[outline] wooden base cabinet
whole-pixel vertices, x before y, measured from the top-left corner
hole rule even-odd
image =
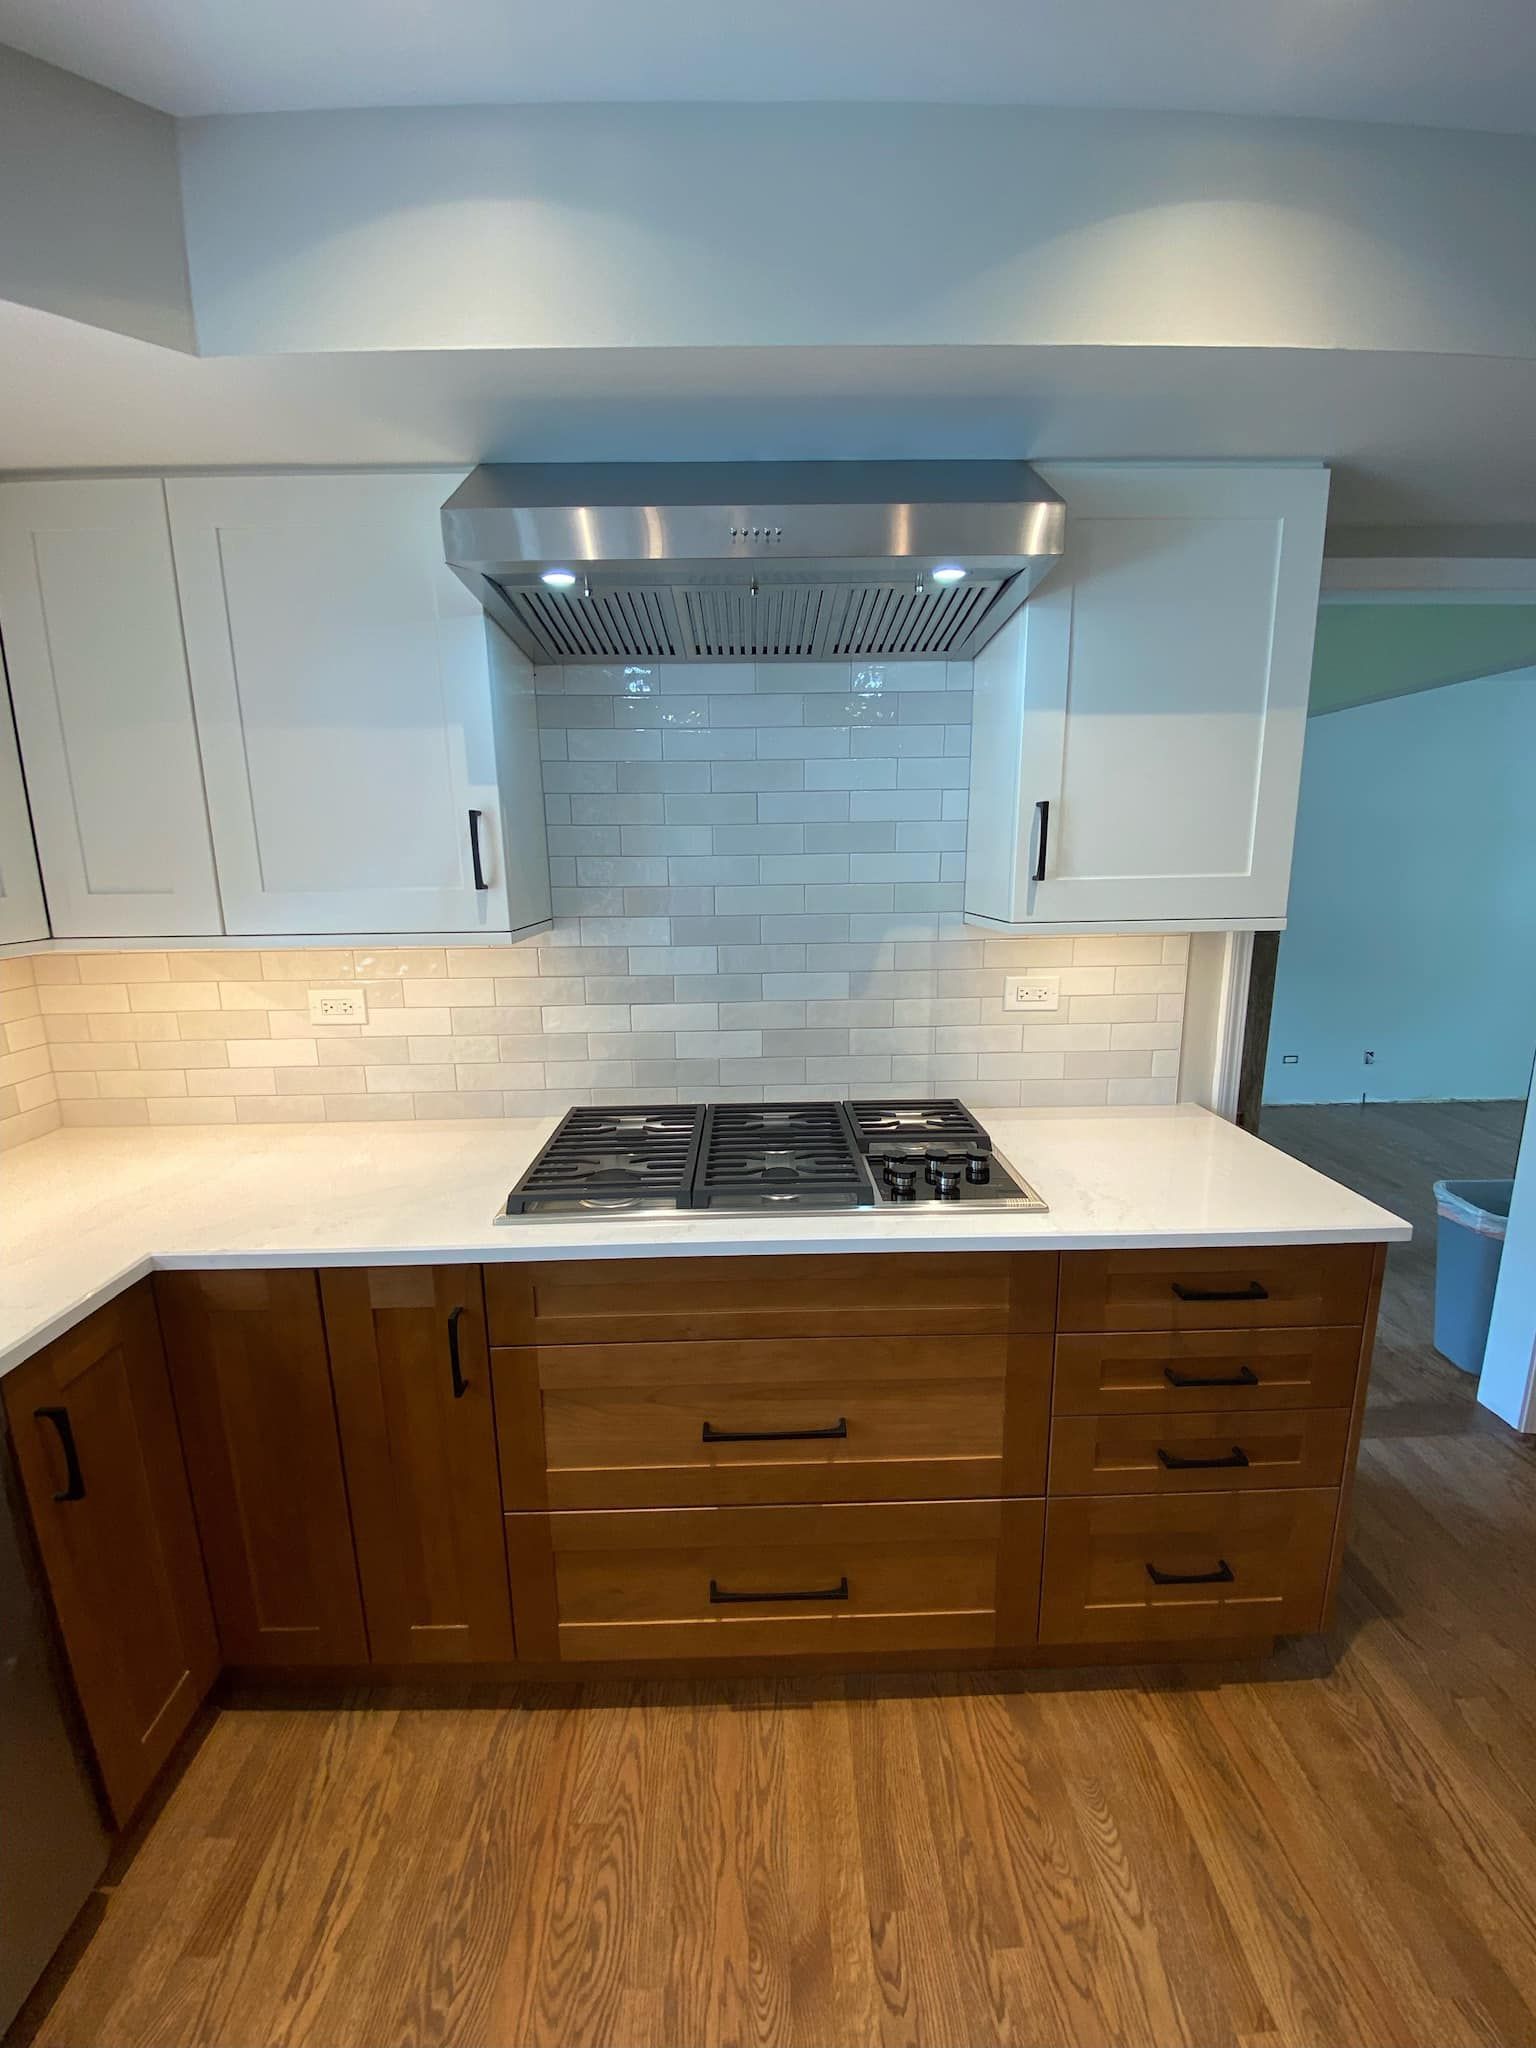
[[[220,1656],[153,1300],[147,1282],[118,1298],[4,1378],[4,1406],[43,1565],[108,1806],[117,1825],[125,1826],[218,1675]]]
[[[491,1378],[479,1266],[328,1269],[319,1276],[369,1645],[375,1663],[508,1662],[514,1655]]]
[[[520,1654],[534,1661],[696,1659],[861,1652],[979,1650],[1035,1641],[1043,1503],[997,1500],[508,1515],[508,1551],[517,1591]]]
[[[155,1282],[165,1362],[147,1289],[126,1297],[5,1381],[5,1402],[114,1811],[126,1816],[218,1667],[496,1671],[879,1662],[1000,1664],[1206,1654],[1326,1627],[1339,1570],[1384,1258],[1380,1245],[641,1259],[159,1274]]]
[[[225,1661],[236,1666],[362,1665],[368,1650],[317,1276],[304,1270],[160,1272],[155,1286],[201,1540]]]

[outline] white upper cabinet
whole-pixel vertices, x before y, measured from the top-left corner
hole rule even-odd
[[[548,918],[547,882],[515,872],[510,892],[503,845],[486,625],[480,607],[444,564],[438,513],[463,472],[383,475],[314,475],[172,478],[167,486],[174,551],[227,929],[231,934],[422,933],[517,929]]]
[[[1284,922],[1317,609],[1328,480],[1324,469],[1278,466],[1049,465],[1041,472],[1067,503],[1067,554],[1016,619],[976,658],[974,760],[965,914],[999,926],[1265,927]]]
[[[47,938],[49,929],[31,827],[26,795],[8,698],[0,681],[0,945]]]
[[[0,484],[0,625],[55,936],[103,938],[218,934],[222,927],[161,481],[112,479]]]

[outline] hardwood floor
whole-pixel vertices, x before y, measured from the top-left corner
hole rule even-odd
[[[372,2048],[434,2043],[689,2048],[694,2044],[1190,2044],[1190,2048],[1427,2048],[1536,2042],[1536,1500],[1536,1450],[1475,1407],[1471,1382],[1428,1349],[1429,1249],[1424,1241],[1392,1255],[1338,1628],[1330,1639],[1289,1645],[1270,1663],[1033,1676],[605,1686],[353,1696],[344,1706],[242,1703],[223,1709],[105,1904],[100,1924],[35,2033],[45,2045]],[[1414,1111],[1270,1111],[1264,1136],[1427,1224],[1434,1176],[1509,1171],[1519,1118],[1498,1104]]]

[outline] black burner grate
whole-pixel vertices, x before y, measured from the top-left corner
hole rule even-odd
[[[759,1201],[765,1206],[793,1206],[797,1200],[814,1207],[871,1205],[872,1193],[845,1122],[835,1102],[713,1105],[706,1112],[700,1162],[694,1185],[693,1205],[706,1208],[716,1201]]]
[[[864,1100],[848,1102],[847,1109],[860,1146],[867,1152],[871,1145],[906,1141],[917,1151],[928,1144],[952,1144],[961,1149],[969,1143],[986,1140],[986,1132],[958,1099],[921,1101],[894,1101]]]
[[[602,1108],[571,1109],[508,1199],[508,1214],[524,1213],[552,1203],[588,1198],[601,1202],[643,1197],[649,1205],[684,1206],[698,1151],[705,1111],[689,1104]]]
[[[959,1101],[806,1101],[704,1105],[600,1106],[570,1110],[508,1198],[505,1215],[571,1219],[618,1214],[634,1217],[680,1211],[738,1214],[887,1209],[930,1212],[942,1205],[1042,1208],[1038,1198],[994,1155],[988,1135]]]

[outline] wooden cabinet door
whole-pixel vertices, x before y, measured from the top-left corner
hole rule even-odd
[[[310,1270],[159,1273],[155,1285],[204,1557],[226,1661],[233,1665],[345,1665],[366,1662],[367,1646],[317,1280]]]
[[[114,477],[0,484],[0,617],[4,617],[5,652],[54,934],[61,937],[206,936],[223,932],[162,482]]]
[[[10,703],[4,687],[4,671],[0,666],[0,945],[47,938],[49,927]]]
[[[1276,922],[1285,916],[1309,688],[1328,486],[1327,470],[1302,465],[1063,465],[1042,469],[1068,505],[1066,555],[1022,612],[979,656],[975,665],[976,723],[966,910],[998,922],[1094,925]]]
[[[510,1660],[513,1635],[502,1525],[494,1408],[479,1267],[402,1267],[325,1270],[320,1280],[370,1645],[374,1661],[436,1663]]]
[[[41,1555],[108,1804],[119,1827],[126,1824],[218,1674],[220,1659],[153,1300],[145,1283],[99,1311],[3,1380],[4,1405]]]
[[[201,731],[208,801],[228,928],[232,933],[413,933],[508,928],[486,630],[481,607],[444,563],[439,509],[463,473],[171,478],[167,490],[193,695]],[[470,815],[475,814],[484,887],[476,884]]]

